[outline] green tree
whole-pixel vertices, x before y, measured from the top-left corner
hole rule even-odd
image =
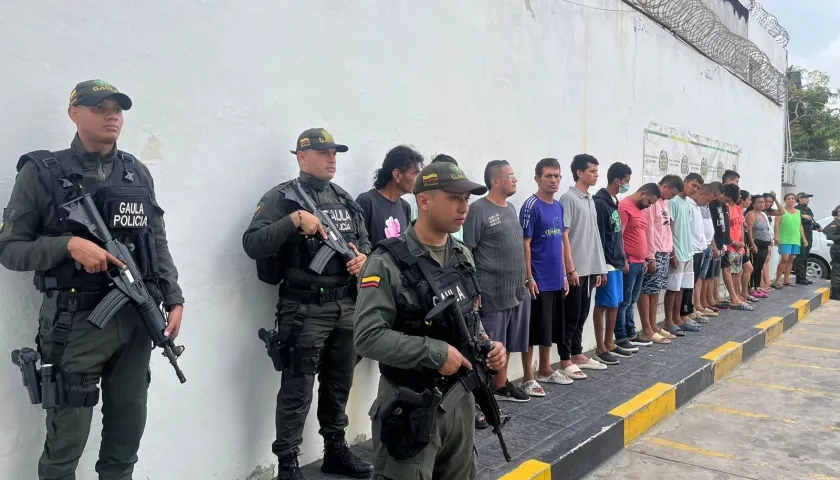
[[[833,90],[829,87],[830,77],[820,70],[809,70],[791,66],[788,70],[788,77],[792,78],[791,74],[798,71],[801,75],[801,86],[791,83],[788,103],[789,125],[791,149],[794,157],[802,158],[831,159],[840,160],[840,111],[836,103],[840,96],[840,90]]]

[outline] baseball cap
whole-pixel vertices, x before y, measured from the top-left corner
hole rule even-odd
[[[808,193],[804,192],[799,192],[797,195],[797,199],[802,198],[808,198],[813,197],[813,194]]]
[[[85,106],[95,106],[108,97],[113,97],[122,108],[124,110],[129,110],[132,106],[132,101],[126,94],[122,93],[115,87],[109,83],[99,79],[80,82],[77,84],[71,93],[69,103],[70,106],[84,105]]]
[[[414,190],[414,194],[439,189],[449,193],[461,194],[466,193],[470,193],[476,195],[481,195],[487,192],[487,188],[483,185],[470,181],[459,167],[449,162],[439,162],[437,163],[432,163],[422,169],[416,180]]]
[[[347,152],[348,148],[346,145],[336,144],[332,135],[326,130],[322,128],[310,128],[301,133],[297,139],[296,148],[290,152],[296,154],[297,152],[309,149],[320,150],[327,150],[333,148],[338,152]]]

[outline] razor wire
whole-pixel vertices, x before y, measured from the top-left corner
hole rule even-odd
[[[685,41],[702,52],[712,60],[728,69],[754,88],[780,105],[785,102],[788,92],[788,82],[786,76],[774,66],[766,54],[750,41],[730,31],[720,20],[717,15],[704,4],[702,0],[624,0],[663,24]]]
[[[758,23],[763,26],[770,35],[779,43],[784,47],[788,45],[790,38],[788,33],[785,28],[780,25],[777,18],[773,15],[765,10],[756,0],[739,0],[751,13]]]

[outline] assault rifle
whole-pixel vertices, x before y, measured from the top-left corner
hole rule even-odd
[[[475,386],[472,390],[476,403],[484,413],[487,423],[493,427],[493,432],[498,438],[504,458],[509,463],[511,459],[501,429],[507,419],[503,420],[494,394],[492,390],[492,375],[496,373],[488,368],[486,364],[488,354],[493,348],[492,342],[479,336],[470,334],[464,316],[456,299],[457,297],[453,294],[440,301],[429,313],[426,318],[430,318],[440,312],[450,311],[452,320],[456,322],[455,332],[458,336],[455,346],[473,366],[471,372],[464,367],[458,371],[459,382],[468,388]]]
[[[318,274],[322,273],[328,262],[336,253],[340,254],[345,261],[348,262],[355,258],[356,254],[349,246],[328,214],[318,209],[316,204],[311,198],[303,189],[297,179],[289,183],[290,191],[286,193],[285,198],[299,204],[306,210],[314,215],[318,218],[328,237],[324,241],[324,245],[320,248],[311,262],[309,268]]]
[[[167,325],[167,320],[160,306],[146,288],[139,270],[129,250],[124,244],[113,237],[88,193],[62,205],[61,209],[67,214],[67,218],[87,228],[90,233],[102,243],[101,247],[126,265],[125,269],[109,268],[107,273],[114,287],[94,309],[87,320],[98,328],[103,329],[110,319],[129,301],[138,313],[146,330],[154,345],[163,349],[163,354],[174,368],[180,383],[185,383],[186,379],[177,362],[178,357],[183,353],[184,347],[175,345],[173,339],[164,335],[164,331]]]

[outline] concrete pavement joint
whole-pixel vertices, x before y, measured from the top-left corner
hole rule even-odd
[[[677,464],[686,465],[700,469],[723,474],[733,477],[741,478],[751,480],[762,480],[756,477],[752,477],[736,474],[721,470],[712,468],[687,461],[679,460],[669,457],[661,456],[650,453],[637,451],[638,450],[628,449],[633,453]]]

